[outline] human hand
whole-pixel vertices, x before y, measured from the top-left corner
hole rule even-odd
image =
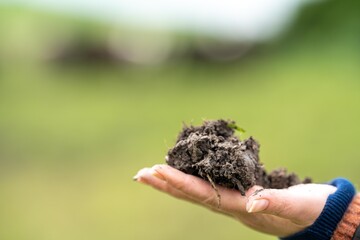
[[[300,231],[313,224],[323,210],[328,196],[336,191],[336,187],[324,184],[301,184],[285,189],[263,189],[259,186],[254,186],[246,192],[246,196],[242,196],[239,191],[217,186],[218,191],[221,197],[221,204],[219,207],[217,195],[210,183],[202,179],[182,172],[167,165],[156,165],[151,168],[145,168],[140,170],[134,178],[137,181],[151,186],[159,190],[177,198],[201,205],[213,211],[227,215],[236,219],[251,228],[257,231],[281,237],[288,236]]]

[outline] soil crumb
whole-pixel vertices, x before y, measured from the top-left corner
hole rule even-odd
[[[205,121],[201,126],[184,126],[178,137],[177,141],[174,147],[168,151],[166,159],[167,164],[185,173],[200,177],[210,182],[232,189],[238,189],[242,195],[245,195],[245,191],[255,185],[259,185],[265,188],[287,188],[294,185],[311,182],[310,178],[301,181],[295,173],[288,174],[286,169],[282,168],[275,170],[268,174],[259,160],[259,144],[255,139],[251,137],[242,141],[235,135],[235,129],[239,129],[236,125],[234,121],[228,120]]]

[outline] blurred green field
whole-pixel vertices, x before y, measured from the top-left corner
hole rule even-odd
[[[172,146],[183,122],[198,124],[204,119],[228,118],[236,120],[240,126],[247,130],[245,136],[254,136],[261,144],[261,159],[268,169],[284,166],[302,176],[312,176],[316,182],[324,182],[338,176],[344,176],[359,185],[360,154],[358,150],[360,131],[360,60],[357,41],[345,36],[323,42],[310,38],[304,42],[292,40],[289,44],[271,46],[257,55],[250,56],[247,60],[228,64],[205,63],[194,61],[175,61],[161,66],[141,67],[129,67],[79,64],[68,66],[59,66],[49,63],[41,63],[19,57],[0,59],[0,239],[13,240],[145,239],[152,240],[209,239],[276,239],[255,232],[224,216],[217,215],[202,208],[169,197],[132,181],[132,177],[140,168],[163,162],[168,148]],[[12,41],[2,44],[10,54]]]

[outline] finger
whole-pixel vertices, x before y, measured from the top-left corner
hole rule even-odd
[[[135,175],[134,180],[151,186],[156,189],[169,194],[177,198],[189,201],[193,201],[190,198],[180,191],[172,187],[168,184],[167,183],[162,176],[157,173],[157,172],[150,168],[143,168]]]
[[[134,180],[138,181],[139,182],[144,183],[153,187],[156,189],[169,194],[175,197],[189,201],[197,203],[199,202],[193,197],[195,196],[188,195],[185,193],[172,186],[172,185],[168,183],[164,176],[157,171],[153,169],[158,167],[157,165],[151,168],[146,168],[142,169],[135,175]]]
[[[221,199],[221,203],[219,207],[219,200],[215,191],[210,183],[198,177],[193,176],[182,172],[167,165],[156,165],[152,168],[162,176],[169,185],[188,196],[189,196],[195,201],[203,205],[213,208],[219,208],[219,210],[233,214],[234,213],[246,213],[246,197],[242,196],[239,191],[223,188],[225,187],[217,186],[217,189]]]
[[[195,204],[199,204],[199,202],[195,200],[190,196],[180,191],[168,184],[165,180],[163,176],[162,176],[151,168],[144,168],[138,172],[134,178],[136,181],[149,185],[158,190],[168,194],[176,198],[188,201]],[[211,206],[202,205],[213,211],[222,213],[223,214],[229,215],[228,213],[224,212],[217,208],[214,208]]]
[[[308,226],[312,224],[320,214],[326,202],[327,196],[336,190],[331,186],[323,185],[320,189],[316,188],[308,188],[312,186],[303,187],[299,185],[298,187],[285,189],[266,189],[258,192],[249,197],[249,200],[246,207],[248,212],[253,213],[263,213],[270,214],[284,218],[289,219],[295,223],[300,224],[304,226]]]

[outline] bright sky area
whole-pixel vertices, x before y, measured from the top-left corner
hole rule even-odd
[[[113,23],[129,24],[152,28],[170,30],[179,30],[197,33],[201,33],[236,40],[262,41],[273,37],[282,31],[296,14],[300,7],[310,2],[309,0],[258,0],[254,1],[248,0],[170,0],[154,0],[150,1],[144,0],[103,0],[99,1],[77,0],[2,0],[2,3],[15,4],[37,8],[86,16]]]

